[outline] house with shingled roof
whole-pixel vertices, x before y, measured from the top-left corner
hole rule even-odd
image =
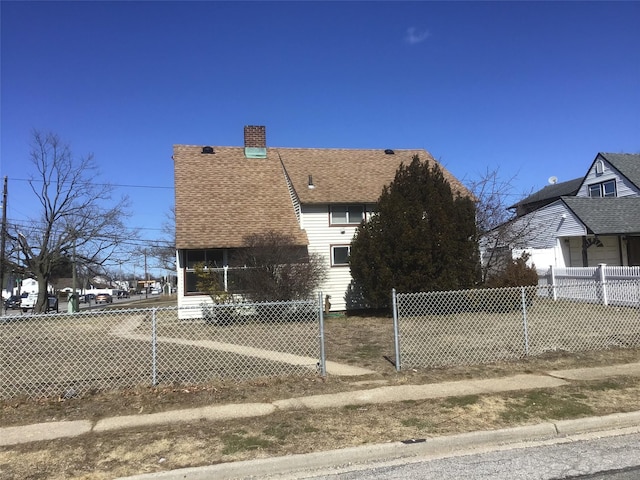
[[[565,182],[551,184],[510,207],[516,211],[516,218],[511,222],[514,230],[527,230],[527,234],[518,239],[518,244],[504,245],[492,238],[493,232],[489,232],[481,242],[481,258],[490,255],[489,245],[496,249],[495,253],[511,252],[514,257],[526,251],[538,269],[550,267],[593,267],[603,263],[612,266],[640,266],[640,154],[608,153],[598,153],[583,177]]]
[[[321,256],[326,263],[327,275],[321,291],[330,297],[331,311],[342,311],[349,308],[347,294],[352,281],[348,263],[351,240],[360,222],[370,216],[384,186],[391,183],[400,164],[410,163],[415,154],[423,161],[438,163],[425,149],[390,150],[368,149],[286,148],[267,146],[265,126],[245,126],[243,147],[174,145],[175,208],[178,288],[178,306],[183,307],[198,307],[209,298],[197,290],[194,266],[200,262],[228,269],[233,250],[243,248],[245,237],[273,230],[292,237],[298,245]],[[449,172],[441,167],[454,192],[469,195],[465,187]]]

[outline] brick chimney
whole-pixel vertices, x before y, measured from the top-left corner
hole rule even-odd
[[[245,158],[267,158],[266,139],[266,130],[265,126],[244,126],[244,142]]]
[[[244,144],[245,148],[266,148],[266,126],[244,126]]]

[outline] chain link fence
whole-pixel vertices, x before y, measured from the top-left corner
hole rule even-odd
[[[394,294],[394,323],[396,354],[396,368],[420,368],[467,364],[475,364],[517,359],[559,351],[570,352],[616,348],[640,347],[640,280],[602,284],[590,283],[565,286],[539,286],[440,292]]]
[[[0,398],[26,397],[77,396],[87,392],[166,384],[195,384],[222,378],[239,380],[263,377],[325,374],[323,315],[320,298],[307,301],[197,306],[197,318],[180,321],[177,307],[145,309],[105,309],[66,314],[46,314],[5,316],[0,319]]]

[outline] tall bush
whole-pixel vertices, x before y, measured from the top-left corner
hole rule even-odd
[[[485,283],[485,286],[492,288],[520,286],[534,286],[538,284],[538,276],[535,265],[528,266],[527,262],[530,257],[528,253],[524,252],[520,257],[507,262],[505,268],[501,271],[489,277]]]
[[[416,154],[410,164],[400,166],[392,183],[384,188],[376,205],[372,218],[359,226],[352,242],[349,262],[353,278],[369,306],[373,308],[385,308],[389,306],[391,289],[395,287],[398,292],[430,291],[471,288],[479,278],[478,250],[476,241],[475,206],[471,198],[454,194],[442,171],[437,164],[431,165],[428,161],[422,162]]]

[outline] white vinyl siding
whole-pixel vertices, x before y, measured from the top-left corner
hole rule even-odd
[[[338,226],[330,225],[330,210],[328,205],[323,205],[302,205],[302,218],[309,241],[309,252],[321,255],[324,259],[327,274],[326,279],[321,288],[324,295],[330,295],[331,309],[335,311],[347,310],[346,298],[347,292],[352,280],[349,266],[332,266],[332,247],[349,246],[357,228],[358,224],[345,224]],[[369,206],[364,207],[369,210]]]
[[[582,223],[578,220],[562,201],[559,200],[555,202],[521,217],[516,220],[516,229],[520,228],[529,232],[526,242],[526,248],[554,248],[557,246],[556,239],[559,237],[582,235],[586,234],[586,229]]]
[[[576,196],[581,197],[589,197],[590,193],[589,189],[591,185],[599,184],[611,180],[615,181],[616,197],[635,196],[640,196],[640,189],[632,184],[606,161],[602,161],[603,167],[602,173],[597,173],[597,163],[601,160],[597,160],[594,164],[586,176]]]
[[[519,218],[514,221],[514,231],[526,232],[527,236],[519,239],[510,246],[513,250],[513,256],[517,257],[525,250],[531,257],[529,263],[535,263],[536,267],[542,269],[549,267],[549,265],[564,266],[573,261],[574,248],[565,242],[565,238],[586,235],[586,228],[572,213],[561,200],[557,201]],[[485,237],[481,242],[481,250],[485,249],[489,239]]]

